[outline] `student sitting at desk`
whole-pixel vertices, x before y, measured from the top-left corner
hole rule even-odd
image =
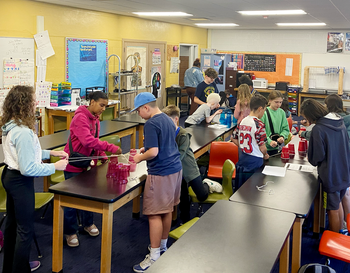
[[[207,103],[200,105],[200,107],[191,115],[185,120],[185,127],[188,127],[195,124],[199,124],[205,119],[207,123],[210,123],[217,114],[223,113],[221,109],[216,111],[214,114],[210,115],[211,111],[219,107],[220,98],[219,94],[213,93],[211,93],[207,98]]]
[[[198,167],[197,163],[192,150],[190,147],[190,141],[191,135],[183,128],[178,126],[180,115],[180,109],[174,105],[170,105],[161,110],[162,112],[169,116],[175,124],[176,128],[176,141],[180,154],[180,159],[182,164],[183,174],[181,190],[180,202],[179,207],[181,213],[180,217],[183,223],[185,223],[190,220],[190,206],[191,204],[189,198],[188,186],[191,186],[197,197],[198,201],[204,201],[208,198],[208,193],[217,192],[222,192],[222,187],[220,183],[207,179],[202,180]]]
[[[232,96],[229,90],[227,90],[219,92],[221,99],[219,103],[221,108],[227,108],[234,109],[234,108],[236,104],[236,97]]]
[[[239,160],[236,165],[235,191],[237,191],[240,186],[254,174],[254,172],[262,166],[264,160],[269,158],[265,144],[266,138],[265,126],[260,119],[264,114],[266,108],[267,102],[266,98],[259,94],[253,96],[250,102],[250,107],[251,111],[249,115],[242,120],[233,133],[232,140],[241,149],[242,153],[240,153]]]
[[[121,149],[117,146],[106,141],[100,141],[98,137],[100,128],[99,116],[104,112],[108,103],[108,98],[106,93],[100,91],[96,91],[89,94],[90,103],[89,106],[79,106],[70,125],[70,138],[73,151],[80,153],[88,157],[93,155],[103,157],[102,161],[106,161],[105,155],[104,151],[108,151],[114,154],[121,154]],[[76,209],[72,208],[64,208],[64,233],[66,236],[68,246],[73,247],[79,246],[79,241],[77,235],[78,230]],[[93,222],[93,212],[82,211],[82,224],[86,232],[91,236],[95,236],[99,235],[99,231]],[[82,172],[88,171],[86,170],[88,169],[75,167],[68,163],[66,170],[64,172],[65,180],[78,175]],[[63,150],[69,154],[70,154],[69,140]],[[97,160],[94,159],[95,165],[96,165]]]
[[[303,102],[300,109],[301,113],[310,124],[315,124],[311,132],[308,151],[308,159],[311,165],[317,166],[318,178],[321,183],[326,194],[326,207],[329,220],[329,229],[337,233],[342,227],[344,217],[341,202],[345,194],[350,182],[350,156],[349,137],[342,118],[338,114],[328,112],[327,108],[317,101],[313,99],[308,99]]]

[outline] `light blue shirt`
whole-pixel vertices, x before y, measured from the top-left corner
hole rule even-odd
[[[188,69],[185,71],[184,84],[187,87],[192,87],[196,88],[198,84],[204,81],[203,73],[201,71],[199,67],[197,67],[193,66],[193,67]]]

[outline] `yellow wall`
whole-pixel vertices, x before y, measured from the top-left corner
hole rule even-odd
[[[164,41],[172,45],[182,43],[199,44],[199,49],[207,47],[207,30],[198,28],[154,21],[137,18],[68,7],[31,1],[15,0],[0,0],[0,36],[11,37],[32,37],[36,32],[36,16],[44,16],[44,29],[48,30],[55,54],[47,60],[47,72],[46,81],[59,82],[64,81],[65,77],[65,68],[64,64],[65,54],[65,37],[107,39],[109,44],[109,50],[108,55],[113,54],[122,55],[122,39],[148,40],[151,41]],[[166,62],[166,86],[170,86],[173,84],[178,84],[178,74],[169,74],[170,61]]]

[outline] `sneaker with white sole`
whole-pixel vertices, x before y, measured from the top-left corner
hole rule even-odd
[[[203,181],[203,183],[204,183],[208,184],[210,193],[217,192],[217,193],[221,193],[223,190],[222,185],[219,183],[215,181],[211,180],[207,178],[206,177]]]
[[[73,234],[71,235],[65,235],[67,243],[68,246],[71,247],[75,247],[79,246],[79,242],[77,234]]]
[[[38,261],[32,261],[30,262],[29,262],[31,270],[31,272],[35,271],[36,270],[40,267],[41,263]]]
[[[167,251],[168,248],[166,247],[164,248],[160,248],[160,255],[161,255],[166,251]],[[148,248],[148,250],[151,251],[151,246],[149,243]]]
[[[91,236],[97,236],[99,235],[99,231],[97,227],[96,228],[95,224],[92,224],[92,225],[88,227],[84,227],[84,230]]]
[[[146,271],[155,261],[151,259],[150,255],[146,255],[145,259],[139,264],[138,264],[134,266],[133,267],[134,272],[136,272],[141,273]]]

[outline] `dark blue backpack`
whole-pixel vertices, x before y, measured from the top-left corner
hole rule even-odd
[[[307,264],[302,266],[298,271],[298,273],[336,273],[336,271],[330,267],[326,265],[319,264],[313,263],[315,264]]]

